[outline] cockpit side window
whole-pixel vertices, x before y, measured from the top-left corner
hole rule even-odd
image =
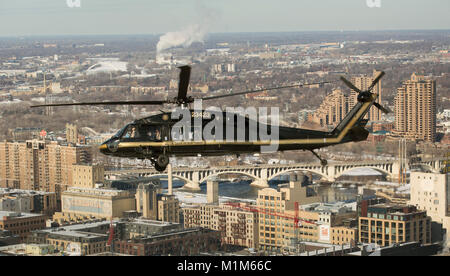
[[[139,138],[140,136],[138,129],[136,125],[129,125],[127,129],[124,132],[121,138],[126,139],[128,139]]]
[[[120,139],[140,139],[142,136],[142,132],[139,127],[138,125],[132,125],[134,124],[127,126],[125,130],[120,134]]]

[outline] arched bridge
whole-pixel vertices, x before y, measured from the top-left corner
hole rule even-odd
[[[185,188],[196,190],[200,189],[200,184],[216,176],[227,174],[239,174],[248,176],[254,179],[253,185],[261,187],[268,187],[268,181],[287,173],[299,171],[310,172],[319,175],[325,180],[332,182],[348,171],[358,168],[371,168],[383,173],[391,177],[398,176],[400,163],[397,161],[363,161],[359,162],[349,162],[331,163],[326,166],[322,166],[319,164],[303,163],[305,164],[269,165],[257,165],[201,168],[173,168],[172,173],[173,177],[185,181]],[[118,176],[133,175],[140,177],[148,177],[167,176],[167,173],[162,173],[152,169],[131,169],[129,170],[105,171],[105,177],[110,180],[114,179]],[[428,167],[433,171],[437,171],[444,166],[444,160],[431,160],[427,161],[419,161],[420,164]]]

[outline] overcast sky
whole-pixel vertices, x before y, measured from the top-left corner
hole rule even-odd
[[[180,29],[193,24],[207,24],[209,33],[226,32],[266,32],[311,31],[368,30],[433,29],[450,29],[450,0],[368,0],[381,3],[381,7],[369,8],[366,0],[201,0],[0,0],[0,36],[47,35],[104,34],[159,34]],[[82,4],[77,8],[77,1]]]

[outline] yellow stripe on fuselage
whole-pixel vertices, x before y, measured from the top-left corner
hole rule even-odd
[[[337,137],[331,138],[298,139],[286,139],[273,141],[269,140],[270,141],[208,141],[204,140],[200,141],[174,141],[152,142],[120,142],[118,146],[120,148],[149,147],[165,147],[188,146],[220,145],[270,145],[277,144],[281,145],[292,144],[335,144],[340,143],[357,121],[362,115],[370,106],[373,102],[365,102],[362,107],[358,112],[347,125],[340,133]],[[101,145],[99,149],[107,149],[107,145]]]

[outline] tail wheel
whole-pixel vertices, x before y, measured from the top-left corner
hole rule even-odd
[[[167,167],[163,167],[159,166],[156,162],[154,165],[155,169],[159,172],[164,172],[166,168]]]

